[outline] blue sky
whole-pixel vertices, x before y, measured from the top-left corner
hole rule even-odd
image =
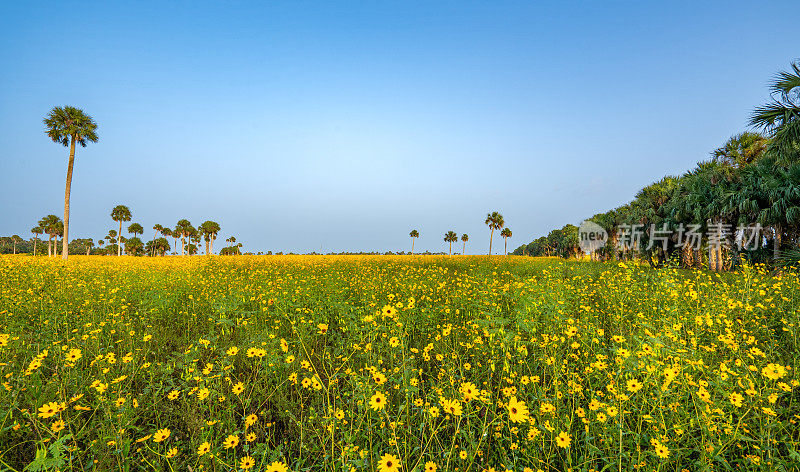
[[[105,2],[2,2],[0,10],[0,235],[31,236],[29,229],[46,213],[62,215],[67,150],[45,137],[41,120],[54,105],[80,106],[98,121],[100,142],[78,150],[72,189],[71,236],[100,238],[115,227],[109,216],[112,206],[125,203],[145,229],[187,218],[196,225],[209,218],[222,224],[221,240],[233,234],[251,251],[409,250],[409,230],[420,230],[417,250],[448,250],[442,239],[447,230],[470,234],[468,252],[485,253],[489,242],[484,214],[498,209],[514,233],[509,249],[556,228],[628,202],[639,188],[668,174],[682,173],[744,127],[751,109],[767,100],[767,81],[800,55],[796,45],[795,2],[511,2],[355,2],[261,1]]]

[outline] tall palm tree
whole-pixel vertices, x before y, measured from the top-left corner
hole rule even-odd
[[[466,243],[469,239],[469,237],[466,233],[461,235],[461,240],[463,243],[462,255],[465,255],[465,249]]]
[[[452,243],[457,241],[458,239],[457,233],[451,230],[446,233],[444,237],[444,241],[449,243],[450,250],[449,251],[449,255],[452,256]]]
[[[216,238],[218,233],[220,230],[220,226],[217,222],[211,221],[204,221],[198,228],[203,237],[206,244],[206,255],[210,255],[213,251],[213,243]]]
[[[43,234],[43,229],[40,225],[35,227],[31,229],[31,233],[35,234],[34,235],[34,256],[36,255],[39,235]]]
[[[121,243],[122,235],[122,222],[125,221],[125,222],[130,221],[132,216],[130,209],[126,206],[122,205],[118,205],[112,209],[111,215],[111,219],[119,223],[119,228],[117,240],[118,256],[122,256],[122,247]]]
[[[494,230],[499,230],[503,228],[505,224],[503,216],[499,212],[495,211],[491,213],[488,213],[485,222],[485,224],[489,226],[490,230],[490,236],[489,255],[491,256],[492,252],[492,248],[493,234]]]
[[[96,133],[97,125],[92,118],[80,109],[69,106],[63,107],[54,107],[43,121],[46,127],[46,134],[54,141],[70,148],[65,190],[64,213],[63,219],[64,225],[64,233],[62,243],[62,259],[68,259],[68,234],[69,226],[71,186],[75,154],[75,144],[77,143],[84,147],[90,142],[97,142],[98,138]]]
[[[412,242],[411,255],[413,255],[414,251],[414,245],[415,239],[419,237],[419,232],[415,229],[409,233],[409,235],[411,238]]]
[[[750,125],[765,130],[772,139],[770,148],[776,151],[782,162],[794,161],[800,158],[800,60],[791,64],[790,71],[780,71],[770,84],[771,102],[755,109],[750,120]]]
[[[504,251],[506,256],[508,255],[507,248],[507,239],[511,237],[512,237],[512,231],[507,227],[502,230],[500,234],[504,239]]]

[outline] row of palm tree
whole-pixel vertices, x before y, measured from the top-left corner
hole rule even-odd
[[[109,249],[115,246],[117,255],[127,254],[132,255],[139,255],[145,253],[149,255],[164,255],[172,249],[166,237],[175,237],[177,248],[177,239],[181,238],[181,254],[196,255],[201,238],[205,243],[205,253],[210,255],[214,253],[213,245],[221,228],[218,222],[207,220],[196,228],[186,219],[180,219],[173,230],[159,224],[153,225],[154,235],[153,239],[145,243],[138,237],[146,232],[141,224],[134,222],[127,226],[127,231],[132,237],[126,238],[123,233],[122,223],[132,220],[132,214],[129,208],[123,205],[118,205],[112,209],[111,216],[112,220],[118,223],[117,229],[111,229],[106,236],[98,239],[98,244],[101,249],[107,243]],[[48,234],[48,256],[56,255],[56,244],[60,236],[63,247],[63,239],[65,235],[63,222],[57,215],[47,215],[41,219],[31,232],[34,236],[33,252],[36,256],[39,236],[43,234]],[[80,242],[80,246],[86,248],[88,256],[94,246],[94,240],[90,238],[75,240]],[[226,249],[225,254],[240,254],[241,243],[233,247]],[[232,236],[226,240],[232,244],[237,240]]]
[[[493,234],[495,230],[502,230],[500,234],[504,239],[504,253],[508,256],[507,245],[507,241],[512,235],[510,228],[505,227],[505,223],[503,215],[496,211],[488,213],[484,223],[490,228],[489,256],[492,254],[492,246]],[[450,230],[444,234],[444,242],[449,243],[449,254],[452,255],[452,244],[458,241],[459,237],[455,231]],[[411,253],[413,256],[414,250],[414,246],[415,240],[421,235],[417,229],[413,229],[409,234],[412,244]],[[463,244],[462,251],[462,255],[465,254],[466,244],[470,238],[465,232],[460,238]]]
[[[590,218],[609,233],[609,242],[597,256],[610,259],[644,257],[655,265],[663,264],[670,256],[677,256],[685,266],[699,266],[703,258],[710,269],[719,271],[736,265],[744,254],[752,260],[770,260],[781,264],[790,248],[796,248],[800,240],[800,62],[794,62],[788,71],[779,72],[770,85],[771,102],[754,110],[749,121],[756,131],[747,131],[733,136],[690,171],[680,176],[667,176],[639,191],[630,203]],[[578,227],[567,225],[562,228],[515,250],[515,254],[571,256],[578,253]],[[735,229],[756,223],[764,230],[755,241],[770,248],[746,250],[740,242],[746,232]],[[680,230],[689,227],[707,236],[702,242],[707,250],[707,254],[688,244],[682,244]],[[637,243],[628,247],[620,246],[618,238],[632,225],[639,225],[644,231]],[[665,244],[651,244],[657,236],[653,228],[663,229],[670,235]],[[720,233],[722,244],[712,243],[709,234]]]
[[[134,223],[128,226],[128,232],[134,235],[134,239],[138,240],[132,243],[130,239],[126,241],[126,253],[129,245],[135,254],[139,247],[146,250],[149,255],[164,254],[171,249],[166,238],[170,237],[174,239],[176,248],[180,239],[180,255],[192,255],[197,253],[197,246],[202,239],[205,243],[205,254],[213,254],[213,245],[221,228],[218,222],[209,220],[205,221],[196,228],[186,219],[179,219],[173,230],[158,223],[153,226],[154,238],[146,245],[142,246],[141,242],[136,236],[144,233],[144,229],[139,223]],[[130,209],[124,205],[118,205],[112,209],[111,218],[119,224],[119,234],[121,235],[123,221],[130,221],[132,217]],[[118,256],[122,253],[121,247],[122,237],[117,238]],[[111,239],[115,236],[110,233]]]

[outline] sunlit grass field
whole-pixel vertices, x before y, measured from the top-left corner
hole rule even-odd
[[[128,470],[411,471],[798,470],[800,447],[798,364],[800,281],[793,271],[775,275],[757,267],[730,274],[532,258],[401,256],[71,257],[67,265],[53,258],[0,257],[0,456],[0,468],[39,470]]]

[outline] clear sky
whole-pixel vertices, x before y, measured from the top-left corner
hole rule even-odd
[[[487,251],[486,212],[499,210],[514,233],[509,250],[561,226],[628,202],[639,188],[668,174],[683,173],[744,126],[753,107],[766,101],[768,79],[798,57],[797,2],[678,2],[300,1],[191,1],[175,2],[1,2],[0,13],[0,234],[27,237],[38,219],[50,213],[62,216],[68,150],[47,139],[41,120],[54,105],[79,106],[98,121],[100,141],[77,152],[72,194],[70,236],[100,238],[115,226],[109,212],[117,204],[128,205],[150,239],[154,223],[173,226],[182,217],[197,225],[208,218],[222,224],[221,240],[233,233],[249,251],[409,250],[409,230],[420,230],[417,250],[448,250],[442,239],[447,229],[469,234],[468,253]]]

